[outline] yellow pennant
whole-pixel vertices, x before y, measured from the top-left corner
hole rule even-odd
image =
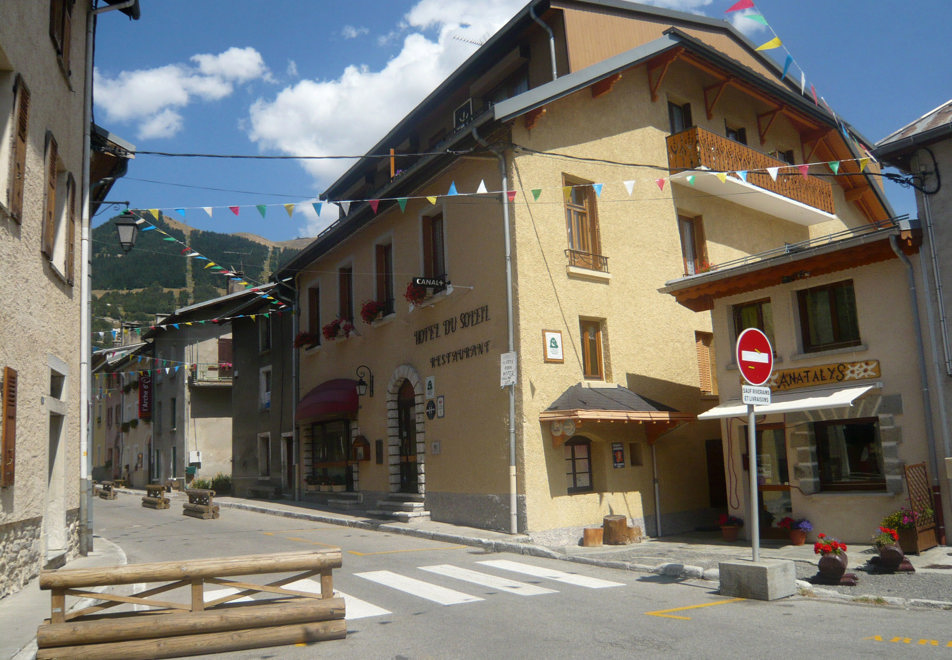
[[[284,204],[284,207],[289,217],[292,217],[295,207],[296,206],[292,203],[287,203],[289,204]]]
[[[429,196],[425,198],[432,204],[430,205],[435,205],[437,200],[438,199],[434,196]]]
[[[868,164],[870,159],[868,158],[861,158],[859,162],[859,169],[861,173],[864,172],[864,171]]]
[[[716,172],[716,177],[723,183],[725,183],[727,178],[727,174],[723,172],[718,172],[717,174]]]
[[[160,220],[160,213],[159,209],[150,209],[149,211],[150,213],[157,221]]]
[[[212,267],[216,265],[214,262],[210,261],[204,266],[204,269],[207,269]]]
[[[250,315],[250,317],[253,322],[256,322],[256,314],[254,314]]]
[[[776,37],[756,48],[757,51],[767,50],[774,49],[779,47],[783,44],[779,38],[780,37]]]

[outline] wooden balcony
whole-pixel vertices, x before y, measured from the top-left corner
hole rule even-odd
[[[802,177],[797,167],[766,155],[739,143],[697,127],[693,127],[667,138],[669,168],[673,176],[685,170],[709,169],[715,172],[729,172],[729,183],[743,183],[734,173],[739,170],[748,172],[746,182],[752,186],[793,201],[821,212],[815,215],[792,212],[795,217],[787,218],[802,224],[812,224],[829,219],[835,213],[831,183],[813,176]],[[764,208],[762,200],[749,199],[750,204],[745,204],[744,195],[736,195],[730,188],[722,190],[724,195],[731,195],[731,201],[770,212],[783,218],[788,216],[780,206],[774,205]],[[772,179],[765,169],[774,167],[780,168],[776,180]],[[672,181],[679,182],[685,174]],[[697,171],[690,174],[701,176]],[[718,181],[714,186],[723,184]]]

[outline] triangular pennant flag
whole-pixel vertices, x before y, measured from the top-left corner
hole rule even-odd
[[[484,194],[488,192],[484,181],[485,180],[481,180],[476,192],[478,194]]]
[[[859,161],[859,169],[860,173],[864,172],[864,171],[868,164],[870,160],[869,158],[861,158]]]
[[[405,212],[406,207],[408,202],[407,198],[398,198],[397,202],[400,208],[401,212]]]
[[[696,176],[694,175],[689,175],[685,178],[691,186],[695,185]]]
[[[314,210],[317,215],[320,215],[321,211],[322,203],[320,202],[316,202],[318,203],[312,203],[312,206]]]
[[[629,196],[631,196],[633,192],[633,187],[636,181],[632,180],[624,180],[623,183],[626,189]]]
[[[776,181],[779,170],[779,167],[769,167],[767,168],[766,168],[769,175],[773,181]]]
[[[542,192],[542,189],[532,189],[531,192],[535,201],[539,201],[538,200]]]
[[[724,12],[727,13],[747,9],[754,9],[754,4],[752,0],[740,0],[737,2]]]
[[[203,209],[210,218],[212,217],[213,213],[212,207],[202,207]]]
[[[180,329],[180,325],[177,323],[175,323],[171,325],[176,329]]]
[[[149,225],[147,226],[142,228],[139,230],[143,232],[147,231],[156,230],[157,228],[153,225]]]
[[[256,314],[251,314],[250,317],[253,322],[256,322]]]
[[[716,172],[716,177],[723,183],[725,183],[727,178],[727,173],[723,172],[718,172],[717,174]]]
[[[159,209],[150,209],[149,211],[152,216],[158,221],[162,218],[160,218],[160,213]]]
[[[427,196],[426,198],[430,203],[431,205],[435,205],[437,200],[438,199],[434,196]]]
[[[165,367],[165,374],[168,375],[169,375],[170,372],[170,368],[169,367]]]
[[[375,214],[377,213],[380,201],[379,199],[374,199],[369,201],[369,204]]]
[[[195,257],[199,256],[199,253],[193,251],[189,253],[185,256],[190,257]]]
[[[817,94],[814,85],[811,84],[810,87],[811,92],[815,105],[819,106]]]
[[[838,174],[838,173],[840,166],[840,162],[838,161],[832,161],[827,163],[830,168],[833,172],[834,174]]]
[[[166,237],[161,240],[165,241],[174,242],[178,242],[177,239],[174,238],[166,235]]]
[[[788,54],[786,57],[784,66],[783,71],[781,75],[781,79],[785,79],[790,67],[793,62],[793,56]]]
[[[802,70],[801,72],[800,83],[801,90],[801,94],[802,96],[805,92],[805,74]]]
[[[797,166],[802,176],[805,178],[808,176],[809,166],[808,164],[802,164]]]
[[[295,206],[293,203],[289,203],[283,205],[289,217],[292,217],[294,212]]]
[[[232,211],[234,215],[238,216],[239,214],[239,207],[237,206],[229,206],[228,208]]]
[[[737,171],[736,172],[736,173],[741,180],[745,182],[747,181],[747,171],[741,170]]]
[[[592,186],[595,192],[597,197],[600,197],[603,185],[602,183],[593,183]]]
[[[204,269],[215,267],[216,265],[214,262],[210,261],[204,266]]]
[[[197,254],[196,259],[199,260],[209,261],[209,259],[203,255]]]
[[[266,205],[256,205],[256,207],[262,218],[265,218],[267,209]]]
[[[508,200],[510,203],[514,201],[516,195],[516,191],[514,190],[510,190],[508,191],[507,192],[507,196]]]
[[[573,188],[572,186],[562,186],[562,190],[564,201],[568,202],[571,196]]]
[[[665,183],[665,179],[663,178],[658,178],[660,179],[656,179],[656,184],[658,185],[659,189],[663,191]]]
[[[346,200],[340,202],[340,205],[344,215],[346,216],[349,212],[349,207],[350,209],[351,202]]]
[[[744,18],[750,19],[760,23],[765,26],[769,26],[764,16],[760,14],[754,13],[743,14]]]
[[[453,180],[447,194],[449,196],[454,196],[458,194],[457,189],[455,183]]]
[[[765,50],[769,50],[774,49],[780,47],[782,43],[778,36],[774,38],[758,47],[754,50],[760,51]]]
[[[185,209],[183,208],[177,208],[173,210],[183,218],[185,218]]]

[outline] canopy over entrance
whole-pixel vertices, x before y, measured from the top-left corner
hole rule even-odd
[[[772,396],[772,403],[765,405],[754,405],[754,412],[759,415],[765,414],[788,413],[812,410],[851,407],[854,401],[874,389],[880,388],[881,384],[877,383],[871,385],[830,390],[777,394]],[[738,400],[729,400],[697,416],[697,420],[704,420],[734,417],[744,417],[747,413],[747,405]]]
[[[324,382],[311,390],[302,398],[297,407],[296,416],[299,421],[303,420],[330,416],[345,417],[356,415],[358,408],[358,395],[356,389],[356,381],[349,379],[333,379]]]

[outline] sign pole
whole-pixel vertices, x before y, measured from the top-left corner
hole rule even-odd
[[[754,405],[748,403],[747,407],[748,417],[748,440],[749,447],[748,464],[750,479],[750,508],[752,560],[757,563],[760,559],[759,522],[759,513],[757,509],[758,478],[757,461],[757,446],[756,425],[754,409]]]

